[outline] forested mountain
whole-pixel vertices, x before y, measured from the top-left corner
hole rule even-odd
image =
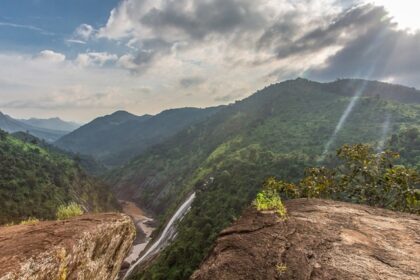
[[[38,145],[33,141],[25,142],[1,130],[0,132],[0,224],[19,221],[31,217],[42,219],[54,219],[58,206],[71,202],[75,202],[81,205],[88,211],[107,211],[119,209],[118,204],[107,185],[87,175],[76,162],[65,155],[47,149]]]
[[[45,141],[25,132],[16,132],[11,134],[12,136],[26,143],[31,143],[37,145],[41,147],[49,152],[54,153],[61,154],[73,160],[88,174],[93,176],[98,177],[107,172],[107,168],[93,157],[89,155],[78,154],[68,151],[59,148],[51,143]]]
[[[134,199],[143,206],[158,214],[171,213],[176,205],[190,192],[197,191],[197,197],[190,212],[180,224],[177,240],[161,254],[157,262],[143,275],[144,279],[186,279],[202,260],[218,233],[240,214],[244,206],[248,205],[265,179],[272,176],[293,181],[300,178],[304,167],[320,164],[324,159],[325,148],[329,152],[346,143],[371,143],[381,150],[392,134],[420,126],[420,92],[404,87],[358,80],[345,80],[324,84],[301,79],[297,79],[270,86],[241,101],[223,108],[215,114],[202,122],[194,124],[166,141],[152,148],[123,167],[109,174],[107,180],[114,186],[120,197]],[[405,104],[405,100],[410,100],[411,104]]]
[[[69,132],[71,132],[81,126],[77,123],[64,121],[59,118],[40,119],[38,118],[31,118],[29,119],[25,119],[19,120],[22,122],[28,125],[40,128]]]
[[[218,108],[199,109],[197,108],[180,108],[165,111],[155,116],[146,115],[142,116],[137,116],[121,111],[116,112],[111,115],[99,118],[69,134],[60,139],[55,144],[59,147],[74,152],[93,156],[104,163],[109,166],[114,166],[119,165],[128,161],[133,157],[140,154],[148,148],[167,139],[188,126],[203,120],[217,111]]]
[[[33,135],[37,137],[45,140],[51,142],[55,141],[66,134],[67,132],[65,131],[49,129],[35,126],[29,124],[13,118],[7,115],[0,112],[0,129],[10,133],[19,132],[28,132]]]

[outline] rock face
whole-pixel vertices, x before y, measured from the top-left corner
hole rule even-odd
[[[420,279],[420,216],[398,213],[386,210],[332,201],[299,199],[287,202],[288,218],[282,222],[274,213],[260,213],[253,209],[248,209],[234,225],[221,233],[213,250],[198,270],[192,276],[193,280],[216,279],[220,280],[261,279],[382,279],[402,279],[409,280]]]
[[[29,280],[69,280],[73,279],[82,280],[114,280],[118,273],[122,262],[130,249],[135,236],[135,228],[130,218],[121,214],[110,213],[104,214],[87,215],[64,221],[51,221],[43,222],[33,225],[23,225],[0,228],[0,280],[22,279]]]

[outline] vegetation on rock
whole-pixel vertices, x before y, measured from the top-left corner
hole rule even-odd
[[[58,220],[63,220],[82,215],[84,212],[82,208],[79,204],[72,202],[67,205],[60,205],[57,210],[56,216]]]

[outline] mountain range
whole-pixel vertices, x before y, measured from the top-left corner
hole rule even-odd
[[[239,218],[244,209],[248,207],[267,178],[271,177],[292,182],[300,181],[307,167],[335,164],[333,157],[337,148],[345,144],[368,143],[378,151],[389,148],[401,153],[400,163],[419,169],[420,90],[374,81],[344,79],[328,83],[321,83],[299,78],[265,87],[247,98],[225,106],[206,108],[183,108],[167,110],[159,114],[138,116],[122,111],[98,118],[60,137],[48,137],[59,148],[70,152],[66,155],[42,145],[25,133],[3,136],[0,151],[10,158],[2,163],[3,191],[0,196],[5,201],[0,207],[8,210],[3,219],[7,222],[7,215],[16,218],[35,214],[50,217],[58,202],[78,199],[92,209],[107,209],[114,207],[115,200],[106,186],[87,175],[72,157],[76,154],[91,156],[111,169],[102,176],[118,199],[132,201],[157,218],[161,229],[187,197],[196,194],[190,210],[177,225],[176,239],[154,259],[148,267],[135,270],[131,279],[188,279],[210,251],[220,231]],[[10,131],[26,131],[39,137],[40,132],[56,127],[35,128],[31,125],[43,125],[38,121],[24,122],[15,120],[5,115],[0,115],[0,126]],[[18,162],[18,167],[6,165],[12,160]],[[16,192],[10,191],[11,186],[15,186]],[[40,201],[49,202],[41,206]]]
[[[21,120],[15,119],[7,115],[0,112],[0,129],[1,129],[10,133],[19,132],[27,132],[41,139],[45,140],[49,142],[53,142],[71,131],[79,126],[75,123],[69,122],[65,122],[58,118],[44,119],[37,119],[33,118],[26,120]]]
[[[94,156],[98,160],[109,166],[117,166],[127,162],[132,158],[139,155],[150,147],[162,142],[189,126],[204,120],[218,111],[220,107],[206,109],[192,108],[184,108],[168,110],[154,116],[150,115],[137,116],[124,111],[118,111],[110,115],[100,117],[72,132],[64,136],[54,143],[59,147],[72,152]]]
[[[224,107],[202,121],[192,125],[164,141],[153,146],[121,167],[110,172],[106,178],[119,198],[134,200],[140,205],[160,217],[162,222],[166,221],[185,198],[194,191],[197,195],[189,213],[179,224],[177,238],[146,271],[140,272],[132,279],[187,279],[202,261],[211,247],[218,233],[236,219],[250,203],[266,178],[271,177],[292,181],[301,180],[305,167],[327,164],[337,148],[344,144],[367,143],[381,149],[391,138],[406,139],[398,136],[412,128],[415,132],[420,126],[420,92],[410,88],[372,81],[356,80],[340,80],[330,83],[322,83],[301,79],[296,79],[268,86],[245,99]]]
[[[75,130],[80,127],[80,124],[73,122],[64,121],[59,118],[55,117],[56,118],[40,119],[39,118],[21,119],[20,121],[28,125],[35,127],[46,129],[59,131],[70,132]]]

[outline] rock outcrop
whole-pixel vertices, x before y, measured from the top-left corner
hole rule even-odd
[[[394,212],[376,208],[333,201],[300,199],[287,202],[288,216],[287,220],[282,220],[272,213],[261,213],[249,208],[235,224],[221,233],[213,250],[198,270],[193,274],[192,279],[197,280],[284,279],[375,279],[390,280],[401,279],[410,280],[419,279],[420,273],[420,216]]]
[[[82,280],[114,280],[119,271],[121,264],[131,247],[135,236],[135,228],[130,218],[122,214],[108,213],[87,215],[63,221],[50,221],[42,222],[32,225],[23,225],[0,228],[0,280],[57,280],[69,280],[73,279]]]

